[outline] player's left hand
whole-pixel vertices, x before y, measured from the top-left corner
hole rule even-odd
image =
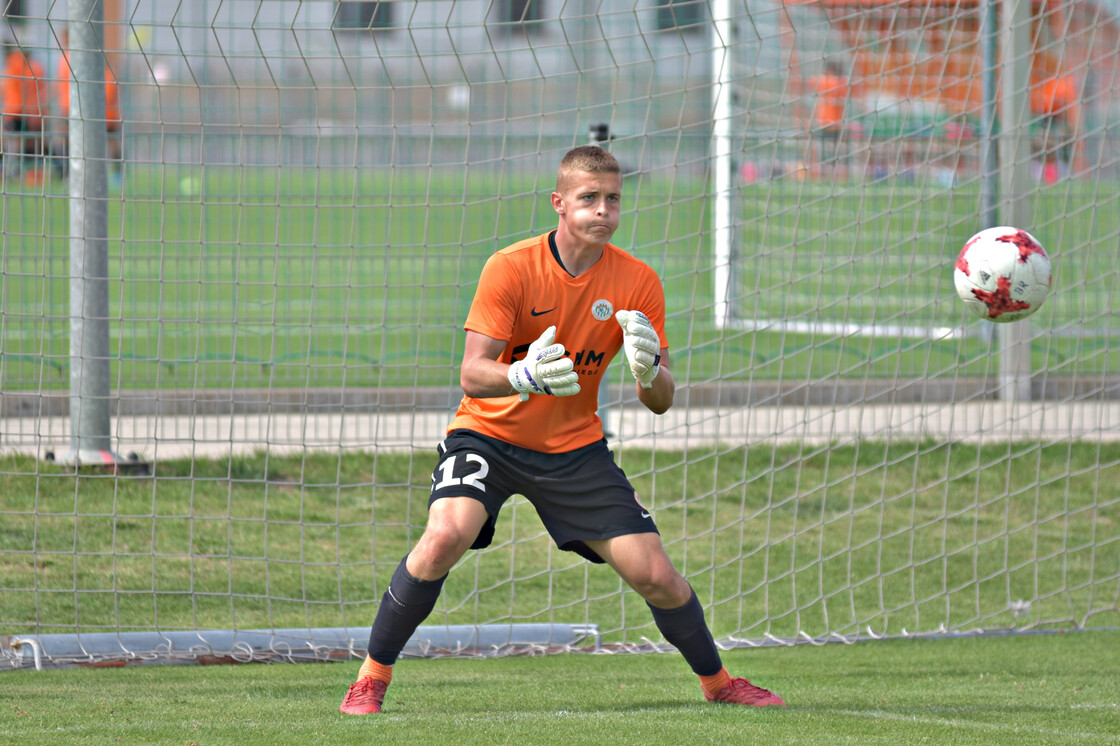
[[[642,388],[650,388],[660,369],[660,340],[648,318],[640,311],[619,310],[615,316],[624,333],[623,341],[625,353],[633,376]]]

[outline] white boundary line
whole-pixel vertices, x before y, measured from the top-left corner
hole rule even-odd
[[[936,725],[954,728],[1052,738],[1063,740],[1074,739],[1099,740],[1120,742],[1120,736],[1114,733],[1100,732],[1070,731],[1055,729],[992,723],[977,721],[942,718],[929,716],[907,715],[879,710],[838,710],[840,714],[856,717],[883,720],[895,722],[907,722],[925,725]]]

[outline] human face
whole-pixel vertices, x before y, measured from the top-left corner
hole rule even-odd
[[[553,192],[552,203],[560,218],[560,230],[566,237],[583,244],[602,246],[609,242],[619,225],[622,178],[619,174],[576,172],[569,175],[562,185],[563,192]]]

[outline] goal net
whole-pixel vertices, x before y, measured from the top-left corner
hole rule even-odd
[[[23,0],[0,23],[4,52],[21,60],[25,108],[3,132],[0,306],[0,667],[130,660],[343,659],[364,653],[367,631],[393,570],[423,530],[435,449],[458,402],[462,327],[483,262],[497,248],[556,226],[548,198],[562,154],[592,141],[613,150],[624,167],[623,219],[614,241],[658,270],[666,288],[676,406],[662,417],[644,411],[622,366],[612,368],[599,403],[612,446],[656,520],[670,555],[696,589],[722,646],[1115,625],[1120,607],[1120,330],[1120,6],[1111,0],[1027,4],[1016,23],[971,0],[928,3],[821,0],[608,3],[499,0],[357,2],[88,0],[98,14],[71,20],[67,3]],[[463,558],[407,654],[660,649],[664,644],[640,598],[608,571],[554,547],[528,502],[517,496],[504,509],[493,546]],[[952,265],[963,242],[989,220],[1025,217],[1054,262],[1054,288],[1038,314],[1012,328],[970,318],[953,290]],[[79,448],[103,404],[109,411],[99,463]],[[1027,389],[1009,396],[1006,361],[1014,357]],[[86,385],[96,362],[107,366],[100,386]],[[104,237],[89,232],[91,214],[104,216]],[[105,312],[79,302],[104,292]]]

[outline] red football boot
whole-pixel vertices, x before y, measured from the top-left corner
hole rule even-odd
[[[708,701],[747,705],[756,707],[773,706],[786,706],[784,701],[780,697],[765,689],[751,684],[746,678],[732,678],[715,696],[705,696]]]
[[[380,713],[382,704],[388,684],[370,677],[364,677],[350,686],[339,711],[344,714],[361,715]]]

